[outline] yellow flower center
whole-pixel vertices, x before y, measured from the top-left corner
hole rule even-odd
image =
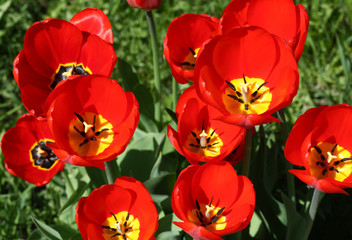
[[[129,214],[127,211],[123,211],[116,214],[112,213],[111,214],[112,216],[106,219],[102,226],[103,230],[103,235],[104,239],[115,240],[134,240],[138,239],[140,231],[140,223],[138,219],[139,218],[134,218],[134,216]]]
[[[211,231],[218,230],[222,230],[226,227],[227,223],[226,221],[226,217],[222,215],[223,211],[224,211],[225,207],[220,208],[213,205],[212,204],[212,199],[209,204],[199,204],[197,200],[196,201],[196,209],[191,210],[188,214],[188,218],[190,222],[192,222],[197,225],[205,227],[207,230]]]
[[[268,84],[263,79],[257,78],[249,78],[243,75],[243,78],[235,79],[230,81],[226,81],[228,86],[225,91],[222,97],[226,110],[232,114],[237,113],[245,115],[251,114],[255,114],[259,115],[267,111],[271,102],[272,98],[272,94],[269,88],[264,85]]]
[[[194,50],[191,48],[189,48],[190,52],[189,53],[184,59],[184,60],[181,64],[182,71],[183,70],[195,71],[194,70],[194,69],[198,52],[199,52],[200,48],[198,48]]]
[[[76,117],[71,121],[68,136],[70,145],[77,154],[82,157],[89,157],[97,155],[103,152],[113,141],[114,137],[113,126],[104,118],[100,115],[95,114],[90,112],[86,112],[82,115],[75,113]]]
[[[325,142],[321,142],[316,145],[310,149],[309,158],[309,166],[311,175],[319,179],[322,179],[327,177],[333,179],[337,181],[343,182],[352,172],[352,162],[351,153],[347,150],[337,144],[333,144]]]
[[[205,130],[203,126],[201,130],[194,129],[191,133],[187,138],[185,145],[186,149],[190,151],[198,154],[205,157],[214,157],[219,155],[223,144],[222,140],[216,132],[216,129],[210,128],[209,128]]]
[[[66,79],[71,76],[74,75],[87,75],[92,74],[91,70],[87,67],[84,66],[83,63],[76,64],[78,63],[74,62],[70,62],[72,63],[60,64],[55,72],[52,77],[51,76],[52,81],[49,85],[50,89],[54,89],[59,82]]]
[[[48,171],[54,167],[57,163],[58,158],[51,149],[47,145],[46,147],[46,143],[50,142],[54,142],[54,140],[45,138],[38,141],[38,142],[34,143],[29,152],[30,160],[32,163],[33,167],[35,167],[41,170]]]

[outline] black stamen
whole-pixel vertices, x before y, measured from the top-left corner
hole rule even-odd
[[[209,202],[209,207],[211,207],[213,199],[213,198],[212,196],[210,203]]]
[[[245,104],[245,110],[249,110],[249,105],[247,104]]]
[[[94,133],[95,131],[95,127],[96,115],[94,115],[93,122],[92,126],[93,125],[91,128]]]
[[[342,161],[335,161],[334,164],[336,166]]]
[[[209,224],[215,223],[218,219],[219,219],[217,215],[216,215],[212,217],[210,223]]]
[[[112,214],[116,222],[118,222],[118,221],[114,213],[110,212],[111,216]]]
[[[128,213],[125,220],[128,221],[130,216],[130,214]]]
[[[250,101],[250,103],[252,103],[259,99],[262,95],[259,95],[257,96]]]
[[[223,210],[224,212],[225,207],[222,208],[218,211],[216,215],[218,216],[218,215],[222,214]]]
[[[236,87],[230,82],[226,80],[225,81],[230,88],[234,91],[236,92]]]
[[[236,91],[236,95],[239,97],[243,96],[242,95],[239,91]]]
[[[332,167],[331,168],[330,166],[329,171],[335,171],[336,173],[340,173],[339,172],[336,168]]]
[[[314,147],[318,154],[321,154],[322,152],[322,151],[319,147],[315,146]]]
[[[241,103],[244,103],[244,101],[236,96],[234,95],[229,94],[226,96],[228,96],[237,101]]]
[[[188,145],[192,146],[190,147],[194,147],[196,146],[192,143]]]
[[[121,235],[121,233],[117,233],[111,236],[112,239],[113,237]]]
[[[193,136],[193,137],[197,137],[196,132],[195,134],[192,130],[191,133]]]
[[[217,129],[214,129],[211,134],[210,136],[211,138]]]
[[[340,162],[344,162],[347,161],[352,160],[352,158],[344,158],[340,160],[342,161]]]
[[[327,171],[327,169],[325,169],[322,171],[322,175],[325,175]]]
[[[259,91],[261,87],[262,87],[268,83],[269,82],[265,82],[259,86],[256,91]]]
[[[202,132],[204,129],[204,121],[203,119],[202,126]]]
[[[191,52],[194,57],[196,55],[195,51],[191,48],[189,46],[189,49]]]
[[[197,200],[196,201],[196,207],[199,212],[200,210],[200,206]]]
[[[84,123],[84,121],[83,117],[78,114],[79,113],[74,112],[74,113],[79,120],[80,121],[83,123]]]
[[[326,159],[324,155],[321,154],[321,156],[320,154],[321,160],[325,161],[325,159]]]
[[[79,144],[79,148],[80,147],[85,144],[89,142],[89,139],[86,138],[86,140],[85,138],[83,142]]]
[[[243,78],[245,85],[247,83],[246,80],[245,75],[243,73]]]
[[[74,128],[81,136],[85,138],[86,136],[85,132],[83,131],[79,131],[74,125]]]
[[[335,150],[338,144],[335,144],[331,151],[332,154]]]

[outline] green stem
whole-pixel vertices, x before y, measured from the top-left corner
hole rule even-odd
[[[152,44],[153,58],[154,79],[155,83],[155,94],[156,98],[155,109],[155,118],[157,122],[157,123],[160,127],[162,123],[161,104],[161,90],[160,75],[159,62],[158,45],[157,41],[155,25],[152,13],[152,11],[146,11],[148,21]]]
[[[71,181],[66,170],[64,170],[63,173],[66,183],[67,182],[70,189],[72,193],[76,191],[75,190]]]
[[[105,171],[108,182],[108,184],[114,184],[115,181],[119,174],[118,172],[117,159],[116,159],[109,161],[105,161]]]
[[[310,207],[308,213],[307,220],[307,224],[304,233],[303,240],[304,240],[308,239],[311,229],[313,225],[316,214],[318,207],[321,193],[319,190],[315,189],[313,195]]]
[[[286,163],[287,184],[288,191],[288,195],[289,199],[291,199],[294,204],[295,202],[295,189],[294,176],[291,174],[287,171],[293,168],[293,166],[289,161],[285,161]],[[283,143],[285,146],[289,133],[286,121],[284,109],[282,109],[277,112],[278,116],[278,117],[281,122],[280,126]]]
[[[172,93],[173,105],[173,109],[175,109],[177,104],[178,98],[178,86],[177,82],[173,77],[172,79]]]
[[[252,128],[250,128],[246,130],[245,142],[244,153],[244,158],[242,162],[242,169],[241,174],[248,177],[249,175],[250,164],[251,154],[252,136]]]

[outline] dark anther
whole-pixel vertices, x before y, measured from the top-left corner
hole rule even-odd
[[[85,132],[83,131],[79,131],[76,127],[75,125],[74,128],[81,136],[85,138],[86,136]]]
[[[347,161],[352,160],[352,158],[344,158],[340,160],[342,161],[340,162],[344,162]]]
[[[217,215],[216,215],[212,217],[210,223],[209,224],[215,223],[218,219],[219,219]]]
[[[118,222],[118,221],[114,213],[110,212],[111,216],[112,214],[116,222]]]
[[[222,214],[223,210],[224,212],[225,207],[222,208],[218,211],[216,215],[218,216],[218,215]]]
[[[322,171],[322,175],[325,175],[327,171],[327,169],[325,169]]]
[[[127,225],[127,221],[125,221],[124,223],[124,227],[125,229]]]
[[[200,206],[197,200],[196,201],[196,206],[198,211],[200,211]]]
[[[324,155],[321,154],[320,156],[321,160],[325,161],[325,159],[326,159]]]
[[[192,64],[188,62],[183,62],[182,61],[181,66],[188,66],[195,67],[195,64]]]
[[[255,97],[256,98],[251,99],[250,103],[252,103],[259,99],[261,96],[262,95],[259,95]]]
[[[336,166],[342,161],[335,161],[334,164]]]
[[[79,148],[80,147],[85,144],[89,142],[89,139],[86,138],[86,140],[85,138],[83,142],[79,144]]]
[[[329,171],[335,171],[336,173],[340,173],[339,172],[336,168],[332,167],[331,168],[330,166]]]
[[[245,85],[247,83],[246,80],[245,75],[243,73],[243,78]]]
[[[209,207],[211,207],[213,199],[213,197],[212,197],[209,204]]]
[[[191,52],[194,57],[196,55],[195,51],[191,48],[189,46],[189,49]]]
[[[195,134],[192,130],[191,133],[193,136],[193,137],[197,137],[196,132]]]
[[[84,123],[84,121],[83,117],[78,114],[79,113],[74,112],[74,113],[79,120],[83,123]]]
[[[93,141],[97,141],[97,138],[94,136],[89,139],[89,140]]]
[[[225,81],[230,88],[234,91],[236,92],[236,87],[230,82],[226,80]]]
[[[190,147],[194,147],[196,146],[192,143],[188,145],[192,146]]]
[[[316,164],[317,166],[320,165],[323,167],[325,166],[324,162],[318,162],[317,160]]]
[[[130,216],[130,214],[128,213],[125,220],[128,221]]]
[[[109,227],[110,226],[101,226],[102,228],[110,230],[117,231],[117,229]]]
[[[117,233],[111,236],[112,239],[113,237],[121,235],[121,233]]]
[[[102,132],[109,130],[108,128],[105,128],[100,131],[96,132],[95,131],[95,136],[99,136]]]
[[[204,119],[202,122],[202,132],[204,129]]]
[[[93,127],[91,127],[92,131],[95,132],[95,127],[96,115],[94,115],[93,121],[93,125],[92,123]],[[99,132],[99,134],[100,134],[100,133]]]
[[[211,134],[210,137],[212,137],[217,129],[214,129]]]
[[[319,147],[315,146],[314,147],[318,154],[322,154],[322,151]]]
[[[249,104],[245,104],[245,110],[249,110]]]
[[[197,143],[200,144],[200,139],[198,138],[196,138]]]
[[[234,95],[229,94],[226,96],[228,96],[237,101],[241,103],[244,103],[244,101],[236,96]]]
[[[123,234],[122,236],[124,240],[127,240],[127,237]]]
[[[236,95],[239,97],[243,96],[242,95],[239,91],[236,91]]]
[[[212,146],[219,144],[219,142],[216,142],[211,145]]]
[[[338,144],[335,144],[331,151],[332,154],[335,150]]]

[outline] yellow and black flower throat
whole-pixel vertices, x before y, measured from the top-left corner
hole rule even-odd
[[[189,47],[188,49],[190,50],[189,54],[186,56],[184,60],[181,64],[182,71],[183,70],[194,71],[195,63],[196,63],[197,55],[200,49],[201,48],[198,48],[194,50],[193,49]]]
[[[322,179],[326,177],[342,182],[352,173],[352,159],[351,154],[348,150],[337,144],[333,144],[325,142],[320,142],[316,145],[310,149],[309,157],[309,161],[310,173],[318,179]]]
[[[92,74],[91,70],[87,67],[84,67],[82,63],[78,64],[74,62],[72,63],[60,64],[53,77],[52,76],[53,80],[51,83],[49,88],[54,89],[59,82],[63,80],[66,80],[69,76],[74,75],[88,75]]]
[[[210,127],[205,128],[204,125],[204,121],[203,121],[201,130],[195,129],[191,131],[187,138],[185,147],[190,151],[201,155],[207,157],[214,157],[219,155],[221,151],[222,145],[223,147],[223,142],[219,136],[216,132],[216,129],[214,129]]]
[[[130,214],[126,211],[123,211],[116,214],[112,213],[110,213],[112,216],[106,219],[102,226],[103,230],[103,235],[104,239],[121,240],[137,240],[139,236],[140,230],[140,224],[139,220],[132,215]]]
[[[222,98],[226,109],[231,113],[238,113],[246,115],[249,114],[261,114],[268,110],[270,104],[272,100],[272,94],[269,88],[265,86],[268,82],[264,81],[263,79],[257,78],[250,78],[243,75],[243,77],[239,79],[235,79],[230,81],[225,80],[227,87],[224,93]]]
[[[47,170],[49,170],[56,165],[58,158],[51,149],[45,144],[49,143],[53,143],[54,141],[50,139],[42,139],[34,144],[30,150],[30,159],[33,164],[33,166],[41,170],[49,171]]]

